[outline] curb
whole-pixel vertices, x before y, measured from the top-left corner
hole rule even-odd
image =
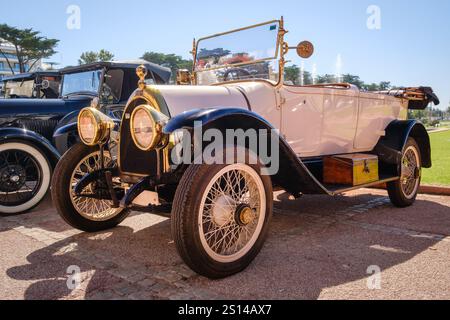
[[[437,195],[450,196],[450,187],[442,186],[441,186],[421,185],[419,191],[420,194],[426,194]],[[379,185],[372,187],[375,189],[386,189],[386,184],[381,184],[383,185]]]
[[[440,133],[445,132],[450,130],[449,128],[443,128],[441,129],[432,130],[428,131],[427,129],[427,131],[429,134],[434,133]]]
[[[450,196],[450,187],[440,186],[434,186],[424,185],[420,187],[419,192],[421,193],[437,195],[441,195]]]

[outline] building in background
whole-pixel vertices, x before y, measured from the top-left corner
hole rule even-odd
[[[11,44],[0,42],[0,47],[2,54],[0,52],[0,81],[4,76],[8,76],[13,74],[11,69],[6,58],[8,58],[12,68],[13,68],[15,74],[20,73],[19,61],[18,60],[15,52],[15,48]],[[26,68],[26,71],[33,71],[42,69],[42,65],[41,60],[34,64],[33,70],[29,70],[30,66],[32,65],[34,61],[31,61]]]

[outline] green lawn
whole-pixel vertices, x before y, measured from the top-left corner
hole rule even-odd
[[[422,180],[424,184],[443,185],[450,185],[450,131],[446,131],[444,132],[430,133],[432,153],[433,168],[429,169],[424,169],[423,174],[423,178]]]

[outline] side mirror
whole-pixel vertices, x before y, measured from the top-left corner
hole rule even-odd
[[[311,42],[307,41],[302,41],[297,45],[296,49],[298,56],[299,56],[304,59],[308,59],[309,58],[313,55],[314,51],[314,46]]]
[[[191,75],[189,71],[185,69],[181,69],[177,71],[177,80],[176,78],[177,85],[190,85],[191,83]]]

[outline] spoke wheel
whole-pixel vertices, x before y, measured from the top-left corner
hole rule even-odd
[[[254,169],[244,164],[237,164],[226,167],[217,173],[205,190],[198,215],[201,240],[205,250],[213,259],[222,262],[233,262],[244,256],[252,247],[256,241],[262,228],[265,216],[265,190],[261,179]]]
[[[100,157],[98,147],[89,147],[81,143],[78,143],[68,150],[56,166],[52,181],[52,197],[54,205],[58,213],[69,225],[80,230],[88,232],[94,232],[106,230],[113,228],[122,222],[129,215],[129,210],[118,208],[112,208],[112,201],[87,196],[103,192],[106,192],[106,187],[101,180],[88,185],[83,192],[86,196],[75,196],[73,190],[77,182],[88,173],[100,168]],[[112,166],[113,162],[109,154],[105,153],[106,166]]]
[[[188,167],[178,186],[172,207],[172,216],[171,223],[172,233],[178,252],[186,264],[198,274],[214,279],[223,278],[244,270],[255,258],[263,246],[267,235],[272,214],[273,202],[272,182],[269,176],[263,176],[259,174],[262,165],[233,164],[229,165],[194,165]]]
[[[400,179],[396,181],[390,182],[387,185],[388,194],[392,203],[396,206],[402,208],[412,205],[416,199],[420,185],[421,177],[421,158],[420,149],[416,142],[413,138],[409,138],[404,149],[401,162],[399,165]]]
[[[0,167],[0,205],[7,206],[15,206],[21,203],[26,202],[33,198],[36,194],[42,182],[42,171],[36,159],[32,155],[20,150],[8,150],[0,153],[1,164]]]
[[[6,143],[0,145],[0,212],[5,213],[17,213],[29,210],[40,202],[46,194],[49,186],[51,170],[50,165],[46,157],[40,151],[30,144],[16,142],[18,143]]]
[[[82,177],[94,171],[101,169],[100,151],[95,151],[82,159],[76,166],[72,174],[71,179],[70,190],[71,200],[74,207],[84,218],[96,221],[102,221],[110,219],[119,213],[123,209],[119,208],[112,208],[113,203],[109,200],[99,199],[88,197],[76,196],[73,190]],[[99,185],[99,183],[92,183],[83,191],[88,194],[92,194],[103,191],[104,192],[107,187],[106,185]],[[113,167],[114,163],[111,158],[109,153],[105,152],[104,156],[105,168]]]
[[[411,199],[414,197],[417,192],[419,185],[421,173],[420,165],[419,161],[420,161],[418,150],[413,146],[409,146],[404,153],[402,161],[401,170],[401,182],[402,190],[406,198]]]

